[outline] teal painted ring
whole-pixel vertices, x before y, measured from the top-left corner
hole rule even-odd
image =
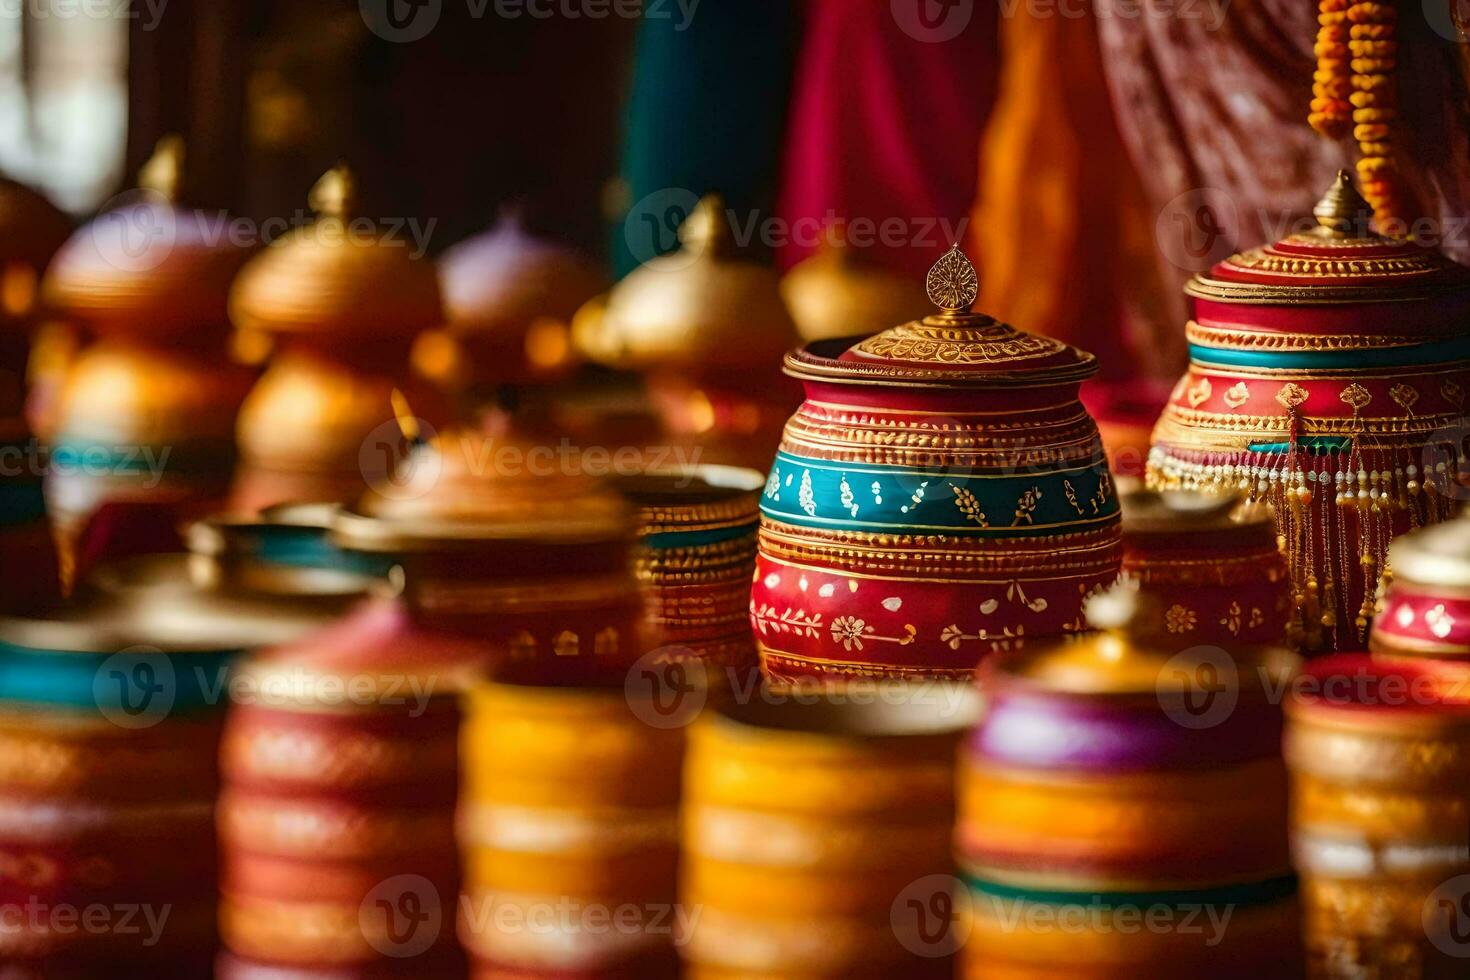
[[[86,651],[45,650],[0,643],[0,703],[35,705],[96,712],[108,717],[147,716],[152,722],[171,716],[223,709],[228,701],[228,674],[240,652],[235,650],[180,653],[165,653],[144,649],[102,653]]]
[[[1264,351],[1221,348],[1189,344],[1190,359],[1196,364],[1269,369],[1320,369],[1324,370],[1426,366],[1438,366],[1449,362],[1470,359],[1470,337],[1457,337],[1408,346],[1344,351]]]
[[[253,555],[263,563],[299,568],[328,570],[379,578],[386,577],[395,563],[392,558],[363,552],[352,552],[337,547],[329,540],[327,529],[307,526],[275,526],[263,525],[253,535]]]
[[[928,532],[977,537],[1022,537],[1064,533],[1106,523],[1118,517],[1118,502],[1105,461],[1033,474],[995,471],[954,474],[920,469],[843,464],[799,457],[779,452],[761,500],[761,514],[780,522],[805,527],[874,532]]]
[[[1007,900],[1019,900],[1051,905],[1082,905],[1107,908],[1120,907],[1213,905],[1254,906],[1270,904],[1290,897],[1296,893],[1298,884],[1296,875],[1288,874],[1259,881],[1204,888],[1130,892],[1094,890],[1039,890],[1008,885],[965,874],[964,879],[971,892]]]
[[[758,521],[753,520],[750,522],[726,527],[695,531],[673,531],[650,534],[642,538],[640,543],[647,548],[660,549],[698,547],[721,543],[753,535],[758,527]]]

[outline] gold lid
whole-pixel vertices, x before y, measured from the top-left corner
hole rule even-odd
[[[123,341],[103,340],[84,349],[70,368],[58,407],[56,433],[63,440],[115,447],[180,447],[203,442],[229,446],[233,439],[236,414],[253,378],[247,371],[187,351],[163,347],[144,347]]]
[[[242,270],[230,294],[230,312],[235,324],[243,330],[322,337],[344,340],[372,338],[409,340],[420,331],[437,325],[442,317],[438,279],[432,262],[414,253],[414,244],[355,214],[357,199],[355,178],[345,164],[339,164],[319,180],[308,197],[317,220],[275,240]]]
[[[940,313],[890,328],[857,343],[835,357],[824,355],[820,342],[787,354],[785,372],[800,379],[866,385],[896,385],[914,387],[1005,388],[1078,383],[1097,372],[1096,357],[1053,338],[1026,333],[988,316],[969,311],[979,288],[975,269],[956,243],[932,266],[926,281],[927,294]]]
[[[562,544],[591,543],[629,539],[632,529],[632,513],[626,502],[611,488],[581,471],[574,461],[558,455],[554,447],[532,445],[513,436],[461,429],[444,432],[414,447],[394,475],[366,493],[354,508],[340,510],[333,523],[332,540],[341,547],[372,552],[436,550],[494,541],[533,541]]]
[[[1440,253],[1409,240],[1390,238],[1371,230],[1372,208],[1356,189],[1348,172],[1340,170],[1334,183],[1312,210],[1318,225],[1308,231],[1291,234],[1276,242],[1233,255],[1188,282],[1186,293],[1195,298],[1245,304],[1301,303],[1314,304],[1409,301],[1449,294],[1470,293],[1470,271]]]
[[[895,324],[923,317],[929,309],[926,291],[921,283],[868,261],[839,234],[813,255],[796,264],[782,277],[781,290],[802,338],[808,341],[873,334]]]
[[[1189,667],[1211,665],[1226,654],[1212,646],[1163,646],[1156,625],[1164,615],[1158,598],[1122,584],[1091,598],[1086,605],[1087,623],[1098,631],[1072,641],[1046,645],[1020,654],[996,658],[988,668],[1007,680],[1035,690],[1068,695],[1143,697],[1188,693],[1187,683],[1195,674]],[[1237,670],[1242,687],[1259,688],[1267,678],[1287,679],[1300,663],[1297,657],[1283,648],[1237,648],[1228,655],[1239,667],[1247,660],[1261,670]]]
[[[679,228],[680,249],[652,259],[627,275],[604,299],[595,300],[585,316],[579,313],[575,326],[576,344],[590,359],[614,367],[634,369],[679,368],[718,370],[766,366],[778,362],[781,354],[797,340],[796,327],[781,295],[778,276],[771,267],[736,256],[732,232],[718,195],[704,197]]]
[[[527,232],[517,213],[508,210],[491,230],[450,247],[437,261],[446,314],[445,333],[471,346],[462,372],[480,379],[514,382],[526,374],[545,374],[563,369],[572,363],[570,325],[578,309],[605,288],[608,278],[595,264],[571,248]]]
[[[250,253],[229,234],[228,218],[220,212],[194,211],[175,203],[185,148],[177,136],[161,139],[153,156],[140,172],[140,189],[120,197],[117,207],[104,213],[72,235],[51,262],[43,282],[43,294],[48,305],[74,319],[87,323],[94,330],[145,339],[166,339],[198,344],[201,330],[216,329],[222,339],[228,323],[227,298],[231,283]]]
[[[1470,516],[1463,512],[1453,520],[1418,529],[1395,539],[1389,548],[1389,563],[1394,579],[1425,586],[1455,589],[1470,589]]]

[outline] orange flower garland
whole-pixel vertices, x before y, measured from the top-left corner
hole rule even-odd
[[[1313,129],[1329,138],[1340,139],[1348,135],[1352,118],[1352,107],[1349,100],[1352,93],[1352,80],[1349,61],[1350,27],[1346,18],[1350,0],[1320,0],[1318,20],[1320,25],[1314,50],[1317,58],[1309,122]]]
[[[1393,74],[1396,65],[1397,43],[1394,39],[1397,12],[1391,0],[1320,0],[1317,39],[1314,49],[1317,59],[1309,124],[1327,138],[1340,139],[1350,135],[1358,142],[1362,158],[1356,163],[1362,192],[1372,205],[1380,229],[1388,228],[1404,215],[1403,198],[1393,157],[1392,121],[1397,118],[1396,89]]]

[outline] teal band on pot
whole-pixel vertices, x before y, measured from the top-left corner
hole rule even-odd
[[[643,546],[656,549],[696,547],[726,542],[754,534],[758,527],[758,520],[747,523],[725,527],[693,531],[674,531],[651,534],[642,538],[640,542]]]
[[[1408,346],[1335,351],[1269,351],[1229,349],[1190,344],[1189,352],[1192,363],[1270,369],[1319,369],[1324,370],[1366,368],[1405,367],[1428,365],[1439,366],[1454,361],[1470,359],[1470,337],[1457,337]]]
[[[21,703],[100,713],[125,725],[130,718],[140,722],[139,727],[177,715],[224,709],[227,702],[229,672],[240,651],[165,653],[136,647],[113,653],[61,650],[41,650],[0,642],[0,703]]]
[[[1004,471],[950,473],[893,467],[850,466],[778,453],[761,502],[761,513],[777,521],[800,526],[871,532],[930,532],[982,537],[1013,537],[1051,534],[1105,524],[1118,515],[1118,503],[1105,460],[1064,469],[1048,468],[1038,473]]]
[[[395,563],[391,557],[344,550],[331,543],[325,528],[306,526],[262,525],[253,533],[254,555],[261,562],[299,568],[321,569],[381,578],[386,577]]]
[[[1298,451],[1317,456],[1333,455],[1347,453],[1351,450],[1352,442],[1350,437],[1301,437],[1296,440],[1295,446]],[[1247,450],[1251,452],[1277,454],[1286,454],[1292,450],[1292,442],[1277,442],[1248,443]]]
[[[1032,902],[1050,905],[1078,905],[1105,908],[1152,906],[1191,906],[1208,905],[1241,907],[1270,904],[1290,897],[1296,893],[1298,884],[1296,875],[1288,874],[1254,882],[1238,883],[1210,888],[1146,891],[1135,892],[1091,890],[1078,891],[1030,889],[1003,884],[968,874],[963,876],[971,892],[1003,900]]]

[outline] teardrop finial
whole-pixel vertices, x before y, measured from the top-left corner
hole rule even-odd
[[[1373,215],[1373,208],[1356,188],[1349,173],[1345,170],[1339,170],[1333,184],[1313,208],[1313,214],[1321,228],[1336,234],[1365,237],[1369,232],[1369,224]]]
[[[926,280],[926,289],[929,299],[946,314],[968,313],[975,301],[978,291],[978,280],[975,268],[956,242],[929,270]]]
[[[340,163],[322,175],[308,194],[308,205],[321,217],[344,219],[351,215],[357,204],[357,189],[356,180],[350,168],[344,163]]]
[[[730,227],[724,211],[723,197],[716,193],[710,193],[703,196],[678,229],[678,238],[684,248],[697,251],[712,247],[723,248],[730,241]]]
[[[139,170],[138,187],[156,193],[173,202],[177,201],[181,183],[185,152],[185,145],[182,137],[176,134],[170,134],[159,139],[152,154]]]

